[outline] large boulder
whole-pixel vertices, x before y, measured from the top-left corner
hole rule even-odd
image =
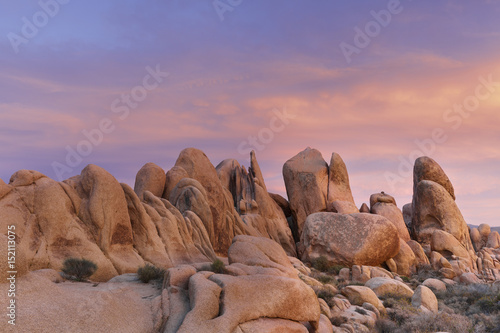
[[[399,237],[396,227],[388,220],[381,216],[361,213],[346,215],[334,213],[324,212],[309,215],[305,222],[301,242],[302,253],[301,257],[303,261],[310,261],[324,255],[330,262],[347,265],[367,265],[376,266],[397,255],[400,247]]]
[[[327,210],[328,181],[329,173],[328,166],[326,162],[319,151],[315,149],[307,148],[286,162],[283,167],[283,175],[293,219],[292,231],[296,241],[299,241],[305,221],[310,214]]]
[[[341,290],[342,295],[346,296],[351,304],[356,305],[362,306],[365,302],[372,304],[375,308],[381,312],[385,312],[385,308],[382,303],[373,290],[368,287],[351,285],[346,287]]]
[[[434,293],[427,287],[423,285],[419,285],[415,291],[412,297],[411,302],[414,307],[426,312],[438,313],[438,301]]]
[[[411,298],[414,294],[413,290],[404,283],[394,279],[382,277],[376,277],[369,280],[365,283],[365,286],[371,289],[378,297],[395,296],[406,298]]]
[[[468,227],[461,213],[452,197],[444,187],[433,181],[427,180],[423,180],[418,183],[414,196],[414,201],[412,227],[412,231],[415,238],[419,243],[429,244],[432,236],[435,230],[442,230],[452,235],[468,250],[473,250]]]
[[[157,165],[153,163],[147,163],[140,169],[136,176],[134,191],[141,200],[145,191],[149,191],[156,196],[161,197],[164,191],[165,184],[166,178],[165,172],[162,168]]]
[[[292,215],[290,207],[290,205],[287,199],[286,199],[282,196],[278,194],[269,192],[269,196],[275,201],[282,210],[286,218],[291,217]]]
[[[465,248],[454,236],[444,231],[440,230],[435,230],[432,235],[431,240],[431,250],[436,251],[446,257],[451,257],[452,255],[466,259],[470,260],[469,256],[469,252]]]

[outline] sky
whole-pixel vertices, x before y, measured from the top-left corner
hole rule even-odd
[[[154,162],[166,170],[173,166],[182,148],[193,147],[203,150],[214,164],[231,157],[248,167],[250,150],[254,148],[269,190],[284,195],[282,164],[307,147],[318,149],[328,163],[333,152],[340,153],[348,168],[353,193],[357,206],[369,201],[370,194],[384,191],[394,196],[400,208],[412,200],[412,168],[415,158],[426,155],[436,159],[454,184],[458,204],[468,224],[500,224],[500,0],[457,1],[449,0],[331,1],[280,0],[268,1],[230,0],[181,1],[135,0],[82,1],[72,0],[24,1],[0,3],[0,178],[7,182],[15,171],[22,169],[37,170],[58,181],[79,174],[87,164],[97,164],[112,173],[119,181],[133,185],[137,171],[147,162]]]

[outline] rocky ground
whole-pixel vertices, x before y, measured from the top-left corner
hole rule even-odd
[[[1,332],[392,332],[500,332],[500,235],[485,224],[470,229],[456,204],[453,185],[439,165],[427,156],[415,160],[413,201],[400,210],[392,196],[383,192],[374,194],[358,209],[352,197],[346,165],[338,154],[332,154],[329,165],[317,150],[308,148],[286,162],[283,171],[288,199],[268,192],[255,155],[251,152],[249,169],[229,158],[214,167],[203,152],[190,148],[181,152],[174,167],[167,172],[150,162],[138,172],[134,189],[120,183],[104,169],[94,165],[87,166],[80,175],[59,183],[35,171],[22,170],[15,173],[7,184],[0,180],[0,231],[16,226],[16,290],[17,318],[15,328],[3,320],[0,324]],[[69,257],[85,258],[96,262],[98,268],[89,283],[63,279],[60,273],[63,261]],[[166,270],[163,280],[140,283],[135,272],[147,263]],[[0,251],[6,259],[7,235],[0,234]],[[0,279],[5,282],[7,269],[5,260],[0,263]],[[10,286],[6,283],[0,283],[2,299]],[[226,264],[214,270],[213,263],[220,259]]]

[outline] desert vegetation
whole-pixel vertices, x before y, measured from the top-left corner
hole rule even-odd
[[[62,272],[69,276],[74,278],[77,281],[84,281],[93,275],[97,269],[97,265],[93,262],[89,260],[85,259],[73,258],[67,258],[63,263]]]

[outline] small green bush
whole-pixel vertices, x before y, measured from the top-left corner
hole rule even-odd
[[[156,280],[163,279],[165,274],[165,270],[150,264],[146,264],[146,265],[139,268],[137,272],[138,277],[143,283],[147,283],[152,280]]]
[[[317,293],[317,297],[320,298],[324,299],[326,303],[330,305],[330,301],[332,300],[335,295],[331,292],[327,290],[321,290]]]
[[[311,261],[312,267],[322,272],[328,272],[329,268],[330,268],[330,264],[327,259],[326,257],[322,256],[319,257]]]
[[[211,271],[218,274],[224,274],[226,271],[224,262],[219,259],[216,259],[211,265]]]
[[[403,281],[407,283],[410,282],[410,278],[406,276],[400,276],[400,277]]]
[[[72,276],[78,281],[83,281],[93,275],[97,269],[97,265],[93,262],[89,260],[85,259],[71,258],[67,258],[63,263],[62,272],[70,276]]]
[[[330,284],[335,286],[339,285],[338,284],[337,280],[334,277],[327,275],[322,274],[315,277],[318,281],[324,284]]]

